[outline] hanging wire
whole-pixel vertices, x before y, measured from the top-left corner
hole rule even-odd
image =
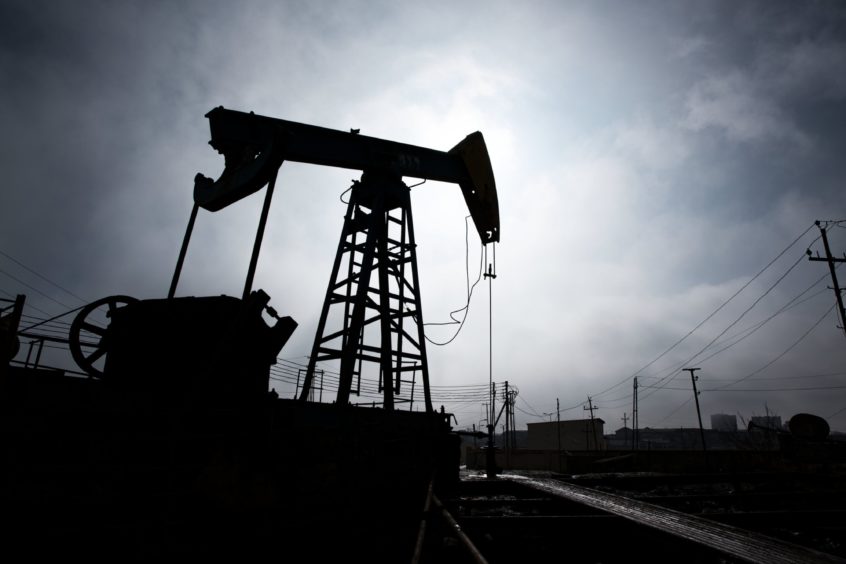
[[[812,224],[800,234],[729,298],[719,306],[684,336],[633,374],[594,395],[594,397],[603,395],[629,381],[633,377],[647,378],[652,376],[640,375],[644,370],[662,358],[690,336],[735,298],[805,236],[810,231],[814,228],[816,224]],[[796,301],[823,280],[827,276],[822,276],[802,292],[788,302],[774,314],[760,322],[723,341],[724,344],[731,343],[704,359],[706,360],[733,346],[764,325],[776,316],[813,298],[826,290],[822,290],[802,300]],[[767,291],[757,299],[753,305],[691,359],[673,366],[668,372],[666,376],[658,377],[658,385],[648,387],[658,390],[662,381],[666,387],[678,374],[678,369],[694,359],[710,348],[735,325],[792,270],[799,264],[804,257],[800,257]],[[581,403],[562,409],[562,411],[575,409],[581,407]],[[838,220],[834,225],[841,226],[846,220]],[[645,399],[653,395],[649,393],[640,399]],[[729,342],[736,337],[740,337],[735,343]],[[812,244],[822,237],[818,236],[810,243]]]
[[[69,295],[84,303],[88,303],[88,300],[81,297],[39,273],[8,254],[0,250],[0,255],[2,255],[27,271]]]
[[[827,317],[835,307],[835,303],[824,312],[822,316],[818,318],[814,324],[807,330],[795,341],[782,352],[770,361],[758,369],[738,379],[734,382],[717,389],[722,390],[746,380],[755,375],[763,371],[779,360],[805,339],[814,329],[818,327],[823,320]]]
[[[344,200],[343,197],[346,193],[351,191],[356,184],[357,182],[356,180],[352,180],[353,184],[348,188],[342,192],[339,196],[340,201],[345,204],[349,204],[349,200]]]
[[[487,246],[484,246],[480,255],[480,259],[479,272],[476,280],[470,286],[469,279],[469,225],[468,220],[472,217],[469,215],[465,217],[465,260],[467,292],[467,299],[466,303],[463,307],[453,311],[449,315],[452,321],[444,322],[424,323],[424,327],[429,325],[436,326],[442,326],[459,324],[458,328],[453,336],[446,341],[440,342],[432,340],[429,336],[424,334],[424,336],[428,342],[436,346],[446,346],[455,340],[460,333],[469,315],[469,308],[474,290],[483,277],[484,269],[487,253]],[[455,317],[455,314],[464,311],[464,315],[460,320]]]
[[[779,360],[808,336],[831,312],[835,308],[832,304],[820,318],[793,343],[778,355],[758,369],[730,383],[723,386],[711,389],[704,389],[700,391],[717,392],[744,392],[797,391],[827,389],[840,389],[846,386],[819,387],[789,388],[780,389],[776,388],[764,389],[729,389],[729,387],[744,381],[761,372]],[[672,388],[665,384],[658,386],[641,386],[645,388],[651,388],[655,390],[651,393],[647,393],[643,399],[650,397],[658,390],[690,391],[686,388]],[[658,422],[658,425],[674,414],[691,400],[689,398],[686,402],[674,410]]]
[[[705,351],[734,326],[781,282],[804,258],[804,253],[775,282],[730,324],[707,344],[695,354],[681,364],[685,366],[693,362]],[[659,383],[666,381],[668,384],[679,373],[675,370],[660,380]],[[643,399],[647,399],[658,390],[656,388],[654,391],[645,395]],[[660,389],[660,385],[656,387]]]
[[[27,331],[32,329],[54,321],[60,318],[80,310],[87,306],[83,305],[60,314],[28,326],[18,331],[22,332]]]
[[[809,232],[816,226],[813,223],[801,233],[781,251],[765,266],[725,301],[701,321],[696,326],[661,353],[635,372],[613,385],[594,395],[594,397],[600,396],[628,382],[634,377],[638,376],[645,370],[672,351],[683,342],[732,301],[776,262],[780,258]]]
[[[37,288],[29,284],[9,273],[4,270],[0,269],[0,272],[13,280],[18,283],[32,290],[43,297],[59,305],[68,309],[72,309],[73,306],[68,305],[54,298],[43,292]]]

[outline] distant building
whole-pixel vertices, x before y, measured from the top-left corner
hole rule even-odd
[[[738,430],[737,419],[736,415],[724,414],[711,414],[711,429],[716,431],[727,432],[735,432]]]
[[[696,427],[682,428],[648,428],[638,429],[637,439],[638,449],[669,449],[678,450],[701,449],[702,447],[700,430]]]
[[[527,448],[539,450],[555,450],[559,448],[559,432],[560,434],[560,448],[567,451],[582,450],[605,450],[604,431],[604,421],[599,418],[590,419],[572,420],[557,422],[527,423],[528,441]]]
[[[625,426],[614,432],[614,438],[618,440],[628,441],[632,439],[633,435],[633,429]]]
[[[749,425],[750,429],[757,428],[776,430],[783,430],[783,424],[780,416],[769,415],[767,416],[752,416]]]
[[[624,426],[613,433],[605,436],[605,445],[608,450],[616,450],[631,449],[633,445],[634,434],[632,429],[626,426]]]
[[[634,449],[647,451],[660,450],[702,450],[701,432],[698,427],[678,428],[641,428],[637,430],[636,439],[632,440],[632,430],[624,427],[611,434],[605,436],[607,450],[630,450]],[[752,448],[774,448],[772,443],[764,441],[769,434],[757,428],[754,433],[749,433],[745,430],[729,431],[724,431],[712,429],[704,429],[708,450],[742,450]],[[750,442],[749,435],[756,435],[754,442]]]

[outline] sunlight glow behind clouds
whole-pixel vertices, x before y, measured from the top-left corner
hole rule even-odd
[[[844,9],[777,2],[734,4],[587,2],[471,3],[467,6],[304,2],[250,2],[236,10],[221,2],[100,4],[95,9],[9,1],[0,48],[0,71],[7,80],[0,112],[6,130],[0,157],[8,175],[2,197],[1,248],[91,300],[117,292],[152,298],[165,294],[190,208],[193,175],[219,175],[224,161],[209,146],[205,113],[217,105],[445,150],[476,129],[486,136],[499,191],[503,238],[497,253],[500,275],[494,284],[494,380],[516,383],[529,404],[549,413],[556,397],[569,406],[633,373],[694,326],[815,219],[843,219],[844,101]],[[284,163],[256,276],[279,310],[301,322],[283,356],[300,358],[309,352],[345,209],[338,199],[356,173]],[[430,182],[412,190],[425,320],[440,321],[465,302],[465,207],[458,187]],[[179,294],[240,294],[262,198],[258,194],[216,214],[200,214]],[[467,323],[453,346],[429,349],[433,383],[441,385],[487,382],[487,285],[478,287]],[[831,295],[822,295],[703,367],[703,374],[730,378],[762,365],[810,325]],[[785,376],[843,361],[841,337],[828,322],[767,374]],[[825,272],[819,264],[802,264],[752,319],[759,319]],[[703,346],[749,304],[735,305],[655,368],[656,374]],[[786,417],[799,409],[835,413],[842,398],[807,395],[769,402]],[[702,398],[705,410],[730,412],[761,407],[761,397],[723,394]],[[656,394],[644,406],[641,423],[654,424],[686,398]],[[627,402],[603,402],[631,390],[630,382],[603,398],[601,417],[617,422]],[[463,425],[473,422],[478,405],[458,414]],[[689,424],[691,415],[682,409],[668,424]],[[471,277],[479,250],[471,228]],[[834,247],[845,248],[841,229],[831,234]],[[437,339],[451,336],[451,328],[431,329]],[[750,296],[767,288],[764,282],[750,287]]]

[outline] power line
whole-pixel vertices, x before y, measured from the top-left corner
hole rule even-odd
[[[704,389],[701,391],[716,392],[774,392],[797,391],[833,390],[840,389],[846,389],[846,385],[841,386],[824,386],[804,387],[782,388],[760,388],[756,389],[752,388],[748,389],[725,389],[721,388],[713,389]]]
[[[712,389],[704,389],[701,391],[716,392],[759,392],[782,391],[793,391],[846,388],[846,386],[818,387],[792,388],[747,389],[728,389],[729,387],[743,381],[764,370],[776,362],[796,346],[827,317],[835,306],[832,306],[807,330],[792,344],[781,353],[760,368],[741,378],[725,386]],[[665,385],[663,386],[642,386],[646,388],[673,390],[679,391],[683,390],[688,391],[683,388],[671,388]],[[659,423],[663,422],[689,402],[687,401],[662,419]],[[656,392],[652,392],[645,397],[649,397]]]
[[[765,266],[730,297],[707,316],[685,335],[674,343],[668,348],[634,373],[617,383],[594,395],[595,397],[600,396],[617,387],[627,382],[632,378],[637,376],[674,349],[689,337],[720,311],[768,269],[791,248],[797,243],[810,231],[816,226],[812,224],[799,235],[780,252]]]
[[[708,389],[704,388],[699,391],[708,392],[716,392],[720,393],[727,392],[773,392],[796,391],[825,390],[846,389],[846,385],[840,385],[838,386],[817,386],[803,387],[781,388],[758,388],[738,389],[712,388]],[[690,388],[684,388],[668,387],[663,390],[682,391],[689,392]]]
[[[0,269],[0,272],[13,280],[26,287],[34,291],[40,295],[68,309],[73,309],[73,306],[70,306],[48,295],[37,288],[23,281],[9,273],[4,270]]]
[[[783,306],[773,314],[762,321],[749,327],[722,342],[726,343],[736,338],[736,340],[700,360],[700,363],[708,360],[730,348],[742,341],[758,330],[775,317],[821,294],[827,290],[823,289],[809,297],[797,302],[796,300],[802,296],[828,276],[823,275],[808,287],[790,300]],[[678,369],[684,365],[684,362],[674,365],[664,371],[665,375],[661,377],[657,376],[642,376],[642,378],[656,378],[660,381],[669,376],[677,373]],[[646,386],[655,388],[660,390],[660,386]],[[673,380],[675,378],[671,378],[668,382]]]
[[[730,324],[704,347],[698,352],[681,364],[685,365],[689,364],[696,360],[702,353],[710,347],[721,337],[733,327],[766,296],[801,262],[804,258],[804,254],[786,270],[788,271],[783,274],[760,296]],[[671,381],[670,374],[661,379],[659,383],[664,380]],[[654,391],[644,396],[647,398],[656,392]],[[675,369],[671,375],[675,376]]]
[[[543,418],[543,416],[539,414],[535,408],[531,406],[525,398],[521,395],[517,397],[532,411],[532,413],[528,413],[524,412],[528,415],[539,418]]]
[[[88,303],[88,301],[60,285],[54,282],[32,269],[13,257],[0,250],[0,255],[4,256],[8,259],[50,284],[83,303]]]
[[[779,360],[791,350],[797,346],[801,342],[829,315],[835,306],[833,305],[828,308],[820,318],[793,343],[782,352],[770,361],[760,368],[730,384],[723,387],[723,389],[741,382],[761,372]]]
[[[846,372],[833,372],[833,373],[802,375],[775,376],[755,378],[750,378],[750,380],[755,381],[783,380],[796,379],[800,379],[807,380],[815,378],[830,378],[840,376],[846,376]],[[717,382],[727,380],[734,382],[736,380],[732,378],[709,378],[709,382]]]
[[[704,362],[741,342],[750,336],[755,333],[770,321],[779,315],[827,291],[827,287],[809,297],[803,300],[795,302],[801,297],[828,276],[826,273],[807,288],[789,301],[777,311],[762,321],[728,338],[725,342],[738,337],[735,341],[716,351],[699,361]]]
[[[656,425],[662,423],[668,419],[693,400],[693,397],[691,396],[680,405],[667,415],[656,423]],[[690,390],[685,390],[688,391]]]

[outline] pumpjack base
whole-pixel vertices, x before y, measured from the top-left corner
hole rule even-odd
[[[303,402],[266,397],[249,404],[222,409],[197,406],[189,410],[158,406],[155,410],[127,412],[115,407],[103,382],[11,367],[3,386],[0,438],[5,446],[0,467],[0,503],[4,524],[5,549],[35,557],[79,557],[89,561],[157,561],[181,558],[220,560],[290,552],[321,560],[342,556],[360,556],[368,561],[391,562],[410,559],[427,485],[433,476],[442,490],[458,481],[458,438],[441,415]]]

